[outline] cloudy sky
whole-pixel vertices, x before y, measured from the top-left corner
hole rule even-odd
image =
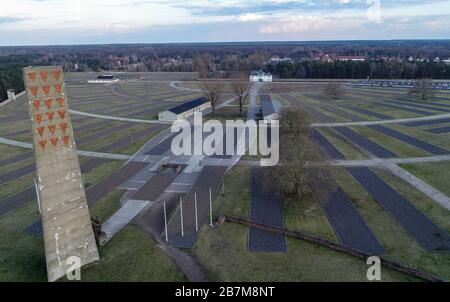
[[[246,41],[323,40],[374,39],[446,39],[450,38],[450,0],[270,0],[185,0],[181,1],[143,0],[2,0],[0,15],[0,45],[88,44],[103,43],[201,42]]]

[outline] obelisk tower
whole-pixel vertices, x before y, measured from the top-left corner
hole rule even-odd
[[[69,269],[73,267],[73,259],[77,259],[81,266],[90,263],[99,259],[97,248],[94,236],[77,154],[72,125],[69,113],[63,73],[61,67],[28,67],[23,69],[23,74],[29,105],[35,156],[36,169],[40,199],[40,204],[48,277],[48,281],[54,281],[65,275]]]

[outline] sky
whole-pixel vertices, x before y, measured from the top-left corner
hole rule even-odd
[[[450,0],[266,0],[186,0],[182,1],[142,0],[1,0],[0,11],[0,46],[29,45],[143,43],[273,41],[367,40],[402,39],[450,39]]]

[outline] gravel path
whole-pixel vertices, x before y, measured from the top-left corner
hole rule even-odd
[[[267,184],[271,179],[270,169],[260,168],[252,168],[251,177],[251,191],[249,211],[249,219],[261,223],[284,228],[284,221],[282,204],[277,192],[272,186]],[[272,233],[250,227],[248,238],[248,249],[252,252],[276,252],[287,253],[287,243],[286,236]]]
[[[450,239],[449,235],[430,220],[429,218],[416,208],[406,199],[394,189],[380,178],[368,168],[354,167],[347,169],[353,176],[377,202],[401,224],[422,247],[429,251],[450,251]]]
[[[367,138],[353,130],[349,128],[343,127],[334,127],[333,130],[344,136],[362,148],[368,151],[374,155],[380,158],[387,158],[398,157],[394,153]]]
[[[385,127],[381,125],[370,125],[369,128],[373,129],[389,136],[425,151],[426,151],[432,154],[449,154],[449,151],[442,148],[426,142],[411,136],[402,133],[392,129]]]

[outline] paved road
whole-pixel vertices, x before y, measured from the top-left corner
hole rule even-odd
[[[271,180],[270,169],[260,168],[252,168],[251,183],[251,192],[249,214],[249,219],[260,223],[284,228],[284,221],[282,204],[276,189],[270,185]],[[250,252],[276,252],[287,253],[287,243],[286,236],[272,233],[254,228],[250,227],[249,231],[248,248]]]
[[[450,239],[449,235],[430,220],[429,218],[416,208],[405,198],[380,178],[368,168],[354,167],[347,169],[353,176],[377,202],[401,224],[422,247],[429,251],[450,251]]]

